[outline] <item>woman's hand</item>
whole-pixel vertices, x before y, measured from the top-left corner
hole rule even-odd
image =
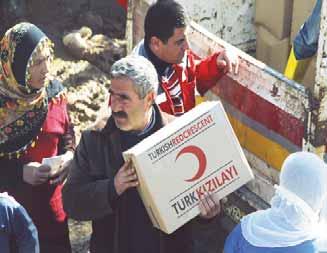
[[[40,164],[41,163],[35,162],[31,162],[29,163],[24,165],[23,168],[23,181],[29,184],[34,185],[39,185],[43,183],[47,182],[50,176],[51,169],[49,166]]]
[[[62,158],[61,164],[59,168],[55,174],[51,175],[50,184],[55,185],[57,185],[63,183],[67,177],[69,172],[69,166],[73,158],[73,153],[72,151],[68,151],[60,157]]]

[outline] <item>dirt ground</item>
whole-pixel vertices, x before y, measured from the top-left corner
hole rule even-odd
[[[21,21],[27,21],[35,24],[41,28],[55,44],[55,58],[52,67],[52,72],[55,77],[62,81],[68,92],[69,109],[71,120],[75,126],[76,135],[78,140],[82,130],[86,129],[95,121],[98,116],[100,107],[105,106],[107,95],[107,89],[110,83],[106,72],[106,68],[109,72],[110,64],[116,59],[108,59],[109,63],[105,67],[101,66],[96,67],[96,57],[93,57],[92,63],[86,60],[76,58],[72,56],[71,52],[64,47],[62,40],[63,36],[75,29],[79,29],[83,26],[87,26],[92,29],[93,34],[104,34],[110,39],[115,39],[117,47],[121,47],[120,53],[111,58],[122,57],[125,51],[124,44],[124,37],[126,13],[114,0],[34,0],[28,1],[20,0],[0,1],[0,36],[2,37],[4,33],[8,28]],[[74,253],[84,253],[88,252],[88,246],[91,233],[91,226],[90,222],[79,222],[69,219],[70,237]]]

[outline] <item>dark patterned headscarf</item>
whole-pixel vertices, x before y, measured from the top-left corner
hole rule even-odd
[[[33,66],[33,59],[37,52],[47,49],[52,53],[52,43],[42,31],[34,25],[29,23],[21,23],[16,25],[7,31],[0,43],[0,157],[18,157],[31,145],[39,132],[46,117],[48,104],[47,95],[45,88],[37,89],[33,89],[30,84],[31,76],[29,72],[30,67]]]

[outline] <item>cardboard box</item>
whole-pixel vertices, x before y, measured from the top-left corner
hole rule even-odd
[[[272,35],[268,30],[261,26],[256,26],[257,33],[256,56],[257,59],[265,63],[274,69],[282,73],[283,73],[287,62],[290,50],[289,38],[287,38],[280,40]]]
[[[282,39],[289,37],[291,29],[292,14],[293,4],[293,0],[276,0],[271,1],[263,0],[256,0],[255,15],[255,24],[263,26],[277,38]]]
[[[154,226],[169,234],[177,229],[200,213],[198,205],[200,197],[203,197],[205,192],[210,192],[217,201],[254,178],[252,172],[220,102],[204,102],[155,133],[123,154],[125,160],[131,159],[136,169],[140,185],[138,189],[141,197]]]
[[[313,9],[316,2],[316,0],[294,0],[293,5],[292,23],[291,26],[291,43],[293,42],[294,38],[302,25],[310,15]]]

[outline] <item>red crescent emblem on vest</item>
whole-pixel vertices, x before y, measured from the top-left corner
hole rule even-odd
[[[204,173],[206,168],[207,162],[205,154],[199,147],[191,145],[191,146],[184,147],[182,150],[180,150],[176,157],[175,162],[182,154],[189,153],[195,155],[198,160],[199,164],[199,166],[196,174],[191,178],[184,181],[190,182],[194,181],[200,178]]]

